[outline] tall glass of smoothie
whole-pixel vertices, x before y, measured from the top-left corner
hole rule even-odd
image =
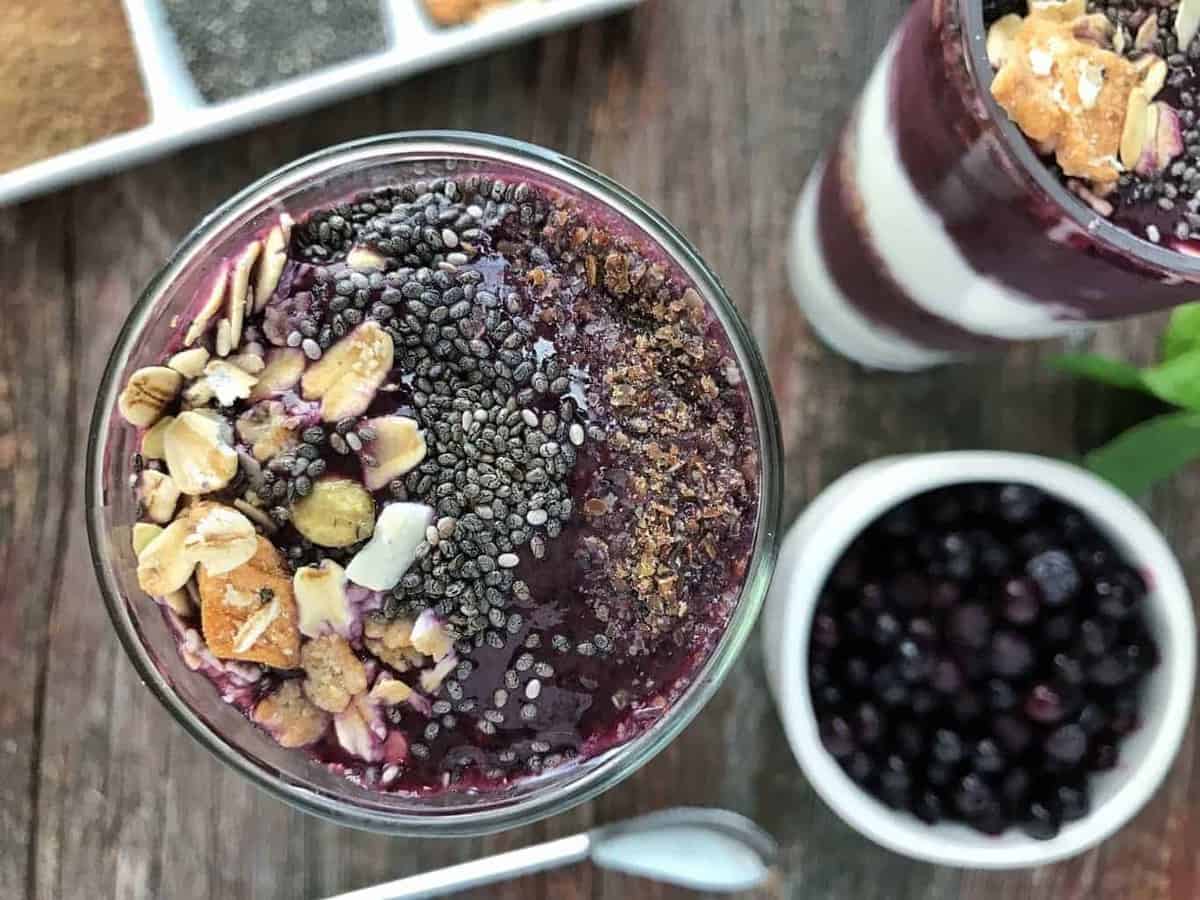
[[[527,145],[477,134],[425,133],[377,138],[328,150],[272,174],[222,206],[190,235],[141,297],[115,347],[94,412],[88,475],[89,528],[97,574],[119,635],[146,683],[201,744],[279,798],[344,823],[419,835],[473,833],[513,826],[563,809],[615,784],[660,750],[699,710],[727,672],[755,620],[773,565],[780,497],[780,440],[766,375],[752,341],[717,280],[677,231],[622,188],[573,161]]]
[[[1083,0],[916,0],[879,61],[844,131],[811,176],[797,208],[790,262],[794,293],[819,336],[835,350],[872,368],[916,370],[1014,342],[1061,336],[1092,323],[1157,310],[1200,298],[1200,134],[1195,123],[1200,97],[1200,13],[1194,0],[1170,3],[1142,0],[1105,4]]]

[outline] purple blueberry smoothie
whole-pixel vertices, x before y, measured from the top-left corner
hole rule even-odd
[[[977,0],[917,0],[885,51],[846,129],[811,178],[798,208],[791,264],[793,287],[815,330],[831,347],[868,366],[900,370],[921,368],[1017,341],[1061,336],[1088,323],[1128,316],[1195,300],[1200,270],[1185,187],[1196,174],[1173,137],[1190,140],[1192,56],[1178,53],[1173,9],[1163,9],[1158,48],[1168,69],[1158,93],[1155,46],[1135,47],[1127,9],[1108,16],[1078,0],[996,3]],[[1148,106],[1156,128],[1126,135],[1125,121],[1141,122]],[[1134,93],[1145,93],[1151,101],[1127,112]],[[1038,41],[1053,42],[1063,58],[1042,52]],[[1006,61],[1003,47],[1020,47]]]
[[[496,787],[594,755],[637,736],[662,716],[710,654],[736,605],[755,539],[759,462],[753,410],[729,339],[694,287],[633,224],[528,173],[492,167],[449,178],[396,183],[324,207],[282,214],[221,262],[156,364],[136,371],[121,396],[120,413],[140,434],[135,488],[142,516],[133,533],[140,586],[161,603],[186,664],[277,740],[367,787],[415,795]]]

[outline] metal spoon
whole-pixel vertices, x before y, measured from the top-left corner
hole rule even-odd
[[[776,841],[747,818],[725,810],[682,807],[661,811],[557,840],[330,897],[326,900],[413,900],[440,896],[590,859],[597,866],[697,890],[727,892],[751,889],[766,881],[778,852]]]

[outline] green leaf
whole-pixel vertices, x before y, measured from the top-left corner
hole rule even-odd
[[[1200,350],[1200,303],[1193,303],[1177,307],[1172,313],[1163,337],[1162,355],[1165,362],[1194,350]]]
[[[1157,417],[1132,428],[1085,457],[1086,467],[1129,495],[1137,496],[1200,456],[1200,413],[1188,411],[1173,413]]]
[[[1200,410],[1200,347],[1177,356],[1157,366],[1142,371],[1141,378],[1145,388],[1164,401],[1187,409]]]
[[[1139,390],[1144,390],[1141,370],[1130,364],[1094,354],[1083,353],[1058,355],[1050,360],[1051,365],[1065,372],[1120,388]]]

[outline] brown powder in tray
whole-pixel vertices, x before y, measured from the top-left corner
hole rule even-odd
[[[3,0],[0,29],[0,117],[5,123],[4,136],[0,141],[0,173],[143,125],[150,119],[132,38],[119,0]]]

